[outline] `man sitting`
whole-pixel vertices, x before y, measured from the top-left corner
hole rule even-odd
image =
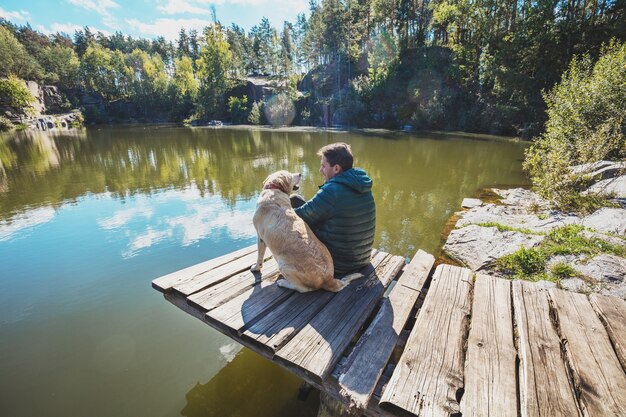
[[[374,239],[376,211],[374,199],[371,190],[373,182],[365,171],[359,168],[353,168],[353,157],[350,146],[345,143],[334,143],[323,147],[318,151],[321,161],[320,173],[324,176],[325,182],[313,198],[297,207],[295,211],[309,226],[320,240],[326,245],[333,259],[336,277],[357,271],[369,263]],[[300,205],[292,199],[292,206]]]

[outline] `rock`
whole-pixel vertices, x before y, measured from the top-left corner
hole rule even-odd
[[[595,232],[588,230],[584,230],[580,232],[580,235],[588,239],[600,239],[604,241],[613,245],[621,246],[622,245],[626,245],[626,240],[616,236],[604,234],[604,233]]]
[[[624,175],[614,178],[610,178],[599,181],[591,186],[585,191],[581,193],[582,195],[589,194],[596,194],[605,196],[609,195],[613,195],[618,198],[626,198],[626,175]]]
[[[575,292],[584,293],[588,293],[592,291],[592,287],[588,283],[581,279],[576,277],[572,277],[574,278],[569,278],[561,280],[560,283],[561,288],[571,291]]]
[[[622,236],[626,236],[626,209],[620,208],[605,208],[598,209],[595,213],[585,217],[581,220],[581,224],[586,227],[605,233],[613,233]]]
[[[593,163],[574,166],[570,168],[571,173],[575,175],[588,177],[597,180],[615,177],[626,168],[626,162],[598,161]]]
[[[540,209],[549,209],[549,202],[543,199],[533,192],[522,188],[508,189],[505,190],[493,188],[492,191],[497,194],[503,197],[502,203],[509,205],[513,205],[527,208],[531,206],[534,206]]]
[[[471,198],[464,198],[461,205],[464,208],[472,208],[480,206],[484,203],[479,199]]]
[[[614,284],[626,284],[626,259],[613,255],[605,254],[601,254],[594,257],[587,262],[579,261],[574,262],[573,267],[583,275],[592,279],[598,282],[602,282]]]
[[[574,215],[567,214],[556,212],[545,212],[538,214],[532,214],[526,209],[515,206],[500,206],[493,204],[487,204],[487,205],[476,207],[464,213],[462,218],[457,222],[456,227],[463,227],[471,224],[492,223],[497,223],[502,225],[520,229],[528,229],[535,233],[545,233],[557,227],[574,224],[579,224],[581,219]]]
[[[536,245],[544,239],[544,236],[527,234],[511,231],[500,232],[496,227],[482,227],[473,225],[457,229],[451,232],[443,249],[450,256],[466,265],[472,270],[477,271],[492,265],[495,260],[501,257],[514,252],[523,247],[531,247]]]

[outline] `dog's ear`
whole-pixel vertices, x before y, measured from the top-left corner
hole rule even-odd
[[[282,191],[289,195],[291,191],[292,178],[290,173],[286,171],[280,171],[274,180],[275,185],[279,187]]]

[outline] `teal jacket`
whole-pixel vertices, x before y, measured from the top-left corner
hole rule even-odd
[[[322,185],[314,197],[295,211],[311,228],[319,239],[326,245],[332,255],[336,277],[351,272],[357,271],[369,263],[374,239],[376,214],[375,203],[371,190],[373,182],[364,170],[357,168],[352,168],[337,175]]]

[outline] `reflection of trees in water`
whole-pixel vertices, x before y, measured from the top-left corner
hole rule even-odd
[[[346,141],[352,145],[357,166],[364,168],[374,180],[374,194],[377,205],[377,227],[375,244],[388,252],[411,257],[417,248],[433,251],[440,247],[440,234],[446,221],[453,212],[459,210],[462,198],[472,196],[482,187],[506,184],[527,184],[521,169],[524,145],[508,142],[466,140],[399,136],[387,140],[379,136],[321,131],[304,132],[267,129],[201,128],[116,127],[103,129],[90,129],[72,137],[66,133],[49,136],[44,133],[36,135],[18,135],[9,140],[0,141],[0,157],[5,171],[4,182],[0,182],[0,218],[10,218],[13,213],[44,204],[56,206],[65,201],[74,200],[86,194],[109,192],[119,199],[139,193],[149,194],[162,189],[184,189],[194,182],[202,195],[219,195],[232,208],[240,200],[251,199],[260,192],[262,182],[273,170],[286,169],[304,172],[301,194],[310,199],[322,182],[316,151],[329,142]]]
[[[247,349],[243,349],[234,359],[218,372],[218,374],[205,384],[197,383],[186,395],[187,403],[181,412],[184,417],[236,416],[241,417],[300,416],[316,416],[319,401],[317,393],[311,393],[304,402],[297,398],[300,381],[297,377]]]
[[[86,140],[78,140],[65,134],[50,136],[45,134],[33,135],[19,135],[3,143],[2,164],[5,170],[5,191],[0,202],[0,210],[3,216],[29,206],[45,204],[57,205],[63,201],[76,199],[88,192],[95,193],[110,192],[113,196],[122,198],[139,193],[149,194],[164,188],[182,189],[194,182],[202,194],[219,195],[233,206],[238,199],[249,199],[259,192],[262,182],[270,172],[280,169],[294,169],[302,164],[303,156],[307,153],[301,145],[307,142],[307,133],[288,140],[286,132],[218,129],[148,128],[114,128],[98,130],[92,129],[86,132]]]

